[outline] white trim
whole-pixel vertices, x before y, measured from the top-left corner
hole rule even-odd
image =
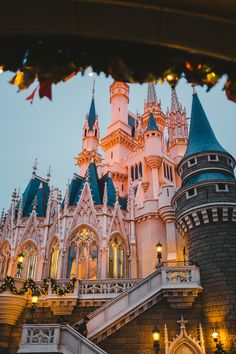
[[[191,167],[197,164],[197,158],[195,157],[190,158],[187,162],[189,168],[190,167]],[[191,163],[191,160],[193,160],[195,161]]]
[[[233,164],[234,165],[232,160],[229,158],[227,158],[227,164],[233,168]]]
[[[193,211],[199,211],[204,207],[220,207],[222,206],[233,207],[231,206],[236,207],[236,203],[228,202],[230,203],[222,202],[219,202],[215,203],[209,203],[198,205],[189,209],[186,210],[182,213],[179,216],[176,220],[176,222],[179,222],[179,219],[183,217],[186,213],[189,214]]]
[[[192,189],[188,189],[186,192],[186,198],[187,200],[192,198],[196,196],[197,196],[197,188],[190,188]],[[191,191],[193,190],[193,194],[191,195],[188,193]]]
[[[219,156],[216,154],[210,154],[206,157],[208,157],[208,161],[211,162],[218,162],[219,160]],[[211,157],[215,156],[213,157],[216,157],[212,159]]]
[[[228,185],[227,183],[218,183],[214,186],[216,187],[216,192],[229,192]],[[224,186],[223,185],[226,187],[224,189],[220,189],[219,186],[220,185]]]

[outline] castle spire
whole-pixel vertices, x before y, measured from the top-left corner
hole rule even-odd
[[[89,111],[88,118],[89,131],[93,131],[93,127],[96,120],[96,116],[95,101],[94,97],[95,93],[95,81],[94,79],[92,93],[92,98],[90,107]]]
[[[171,112],[175,112],[179,110],[180,109],[180,105],[178,99],[176,91],[174,87],[172,87],[171,105]]]
[[[191,119],[189,137],[188,146],[184,158],[185,158],[191,155],[206,151],[217,151],[227,153],[225,149],[221,146],[216,138],[208,120],[205,112],[198,97],[195,87],[193,87],[193,97],[192,104]]]
[[[148,88],[147,99],[147,103],[150,104],[156,104],[157,102],[157,97],[154,83],[148,83]]]

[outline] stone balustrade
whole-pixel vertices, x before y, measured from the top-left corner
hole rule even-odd
[[[24,325],[23,330],[20,348],[17,353],[21,354],[26,353],[48,353],[79,354],[106,354],[106,352],[101,349],[89,340],[81,335],[79,333],[69,326],[59,325],[47,325],[43,324],[33,325]]]

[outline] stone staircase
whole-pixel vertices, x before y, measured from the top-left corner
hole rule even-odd
[[[175,309],[190,308],[198,294],[202,289],[200,282],[200,276],[198,268],[193,265],[180,264],[176,262],[172,264],[165,264],[161,267],[113,299],[107,302],[98,309],[88,315],[90,319],[87,326],[88,330],[88,339],[82,337],[73,329],[69,326],[51,325],[25,325],[23,331],[21,346],[18,353],[41,353],[45,352],[66,354],[103,353],[93,342],[98,343],[128,323],[161,300],[161,299],[166,298],[170,306]],[[40,342],[41,350],[35,345],[34,338],[38,338],[45,337],[45,332],[42,333],[43,328],[48,331],[46,337],[50,338],[49,329],[54,332],[52,342],[48,339]],[[54,349],[52,346],[55,340],[57,344]],[[74,325],[81,323],[77,321]],[[85,349],[79,349],[80,347]]]
[[[176,263],[171,266],[163,266],[148,276],[137,283],[132,287],[114,299],[109,301],[89,315],[90,320],[87,325],[88,331],[88,338],[97,343],[101,341],[129,322],[159,301],[165,296],[171,307],[176,308],[187,308],[191,307],[198,293],[202,291],[199,272],[197,266],[180,266]]]
[[[53,354],[57,353],[64,354],[108,354],[100,348],[89,340],[78,333],[78,332],[68,325],[32,325],[24,325],[23,330],[21,344],[20,348],[17,353],[21,354],[34,353],[44,353]]]

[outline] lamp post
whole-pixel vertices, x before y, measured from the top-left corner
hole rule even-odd
[[[16,277],[19,278],[21,277],[21,273],[23,268],[22,264],[23,265],[24,258],[24,254],[22,253],[20,253],[17,258],[18,258],[17,269]]]
[[[159,241],[156,245],[157,259],[158,263],[157,264],[157,268],[161,266],[162,252],[163,247],[161,243]]]
[[[226,354],[226,350],[225,352],[223,348],[222,349],[222,344],[219,340],[219,334],[217,330],[217,328],[215,328],[212,333],[212,337],[216,345],[216,349],[214,353],[217,354]]]
[[[35,291],[33,291],[31,299],[31,305],[32,303],[31,309],[32,321],[33,323],[33,316],[35,312],[36,307],[38,300],[38,293]]]
[[[159,341],[160,339],[160,333],[159,329],[155,326],[152,332],[153,338],[153,343],[154,353],[157,354],[158,354],[160,347]]]

